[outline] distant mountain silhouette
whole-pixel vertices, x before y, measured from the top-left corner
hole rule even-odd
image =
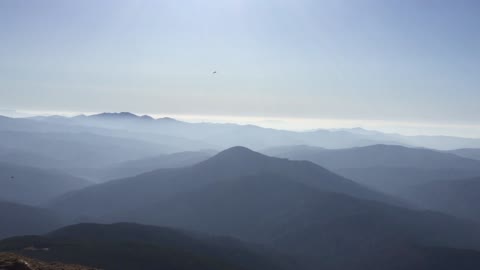
[[[383,167],[398,167],[402,168],[407,167],[411,168],[434,169],[442,169],[446,168],[461,169],[470,169],[472,170],[480,168],[480,161],[464,158],[453,154],[422,148],[411,148],[393,145],[374,145],[370,146],[344,149],[329,150],[320,148],[305,146],[282,147],[265,150],[264,153],[276,156],[298,160],[308,160],[330,169],[345,168],[360,168]]]
[[[451,153],[467,158],[478,160],[480,160],[480,148],[476,149],[472,149],[460,149],[449,151]]]
[[[120,113],[103,113],[89,116],[63,117],[59,116],[45,117],[37,117],[25,119],[0,118],[0,131],[33,132],[76,132],[91,133],[104,136],[119,137],[145,141],[164,146],[164,152],[192,151],[209,148],[218,150],[238,145],[242,145],[257,150],[272,147],[303,144],[334,149],[366,146],[378,144],[384,144],[425,147],[443,150],[449,150],[461,148],[480,148],[480,139],[475,139],[441,136],[406,136],[359,129],[321,130],[298,132],[272,129],[249,125],[202,123],[189,123],[166,117],[154,120],[149,116],[140,116],[127,112]]]
[[[50,261],[60,261],[70,263],[75,263],[102,268],[106,270],[139,269],[202,270],[222,270],[226,269],[241,270],[276,270],[286,269],[287,264],[292,269],[288,260],[267,251],[230,238],[206,236],[168,228],[122,223],[109,225],[91,224],[80,224],[66,227],[43,236],[30,236],[10,238],[0,242],[0,250],[15,252],[32,257]],[[49,248],[46,252],[24,249],[32,246],[36,248]]]
[[[86,180],[53,170],[48,170],[5,163],[0,163],[0,199],[31,205],[39,205],[67,192],[86,187],[93,184]]]
[[[480,175],[479,170],[451,169],[447,168],[443,169],[433,169],[390,167],[374,167],[370,168],[356,168],[334,169],[335,172],[348,178],[378,190],[384,192],[398,196],[406,189],[408,189],[420,184],[438,180],[455,180],[465,178],[472,178]]]
[[[272,148],[263,151],[264,153],[296,160],[308,160],[330,169],[343,176],[381,191],[393,194],[397,194],[404,189],[418,184],[441,179],[454,179],[480,176],[480,161],[461,157],[454,154],[427,149],[388,145],[374,145],[370,146],[344,149],[330,150],[308,146],[296,146]]]
[[[102,118],[109,119],[107,118],[116,119],[133,119],[150,120],[154,120],[153,118],[147,115],[139,116],[129,112],[122,112],[118,113],[102,113],[89,116],[87,117],[92,118]]]
[[[152,130],[156,128],[161,127],[175,125],[184,123],[172,118],[167,118],[169,117],[154,119],[153,117],[146,115],[138,115],[128,112],[122,112],[116,113],[112,112],[108,112],[86,116],[84,115],[77,116],[70,119],[64,119],[64,121],[69,122],[73,122],[79,125],[86,125],[107,128],[123,129],[136,130],[140,131],[143,130]]]
[[[57,168],[79,176],[83,176],[83,169],[99,168],[134,159],[140,159],[162,154],[189,150],[208,149],[212,148],[208,144],[179,137],[155,133],[138,128],[129,126],[130,120],[122,121],[116,117],[112,119],[103,117],[97,121],[85,116],[80,118],[48,117],[28,119],[16,119],[4,117],[0,119],[0,160],[21,165],[26,165],[44,168]],[[134,118],[133,122],[142,125],[150,121]]]
[[[419,206],[440,211],[461,217],[473,219],[480,222],[480,210],[478,206],[480,202],[480,177],[475,178],[448,180],[439,180],[412,186],[411,188],[407,189],[402,192],[403,196],[418,204]]]
[[[11,153],[15,150],[22,152],[32,153],[36,155],[45,156],[52,160],[59,160],[56,168],[83,167],[100,167],[111,164],[137,158],[142,158],[164,152],[168,148],[155,144],[140,140],[125,138],[113,137],[87,133],[49,132],[51,133],[28,132],[6,131],[0,131],[0,147],[10,149]]]
[[[174,169],[162,169],[143,174],[139,176],[112,181],[67,194],[49,204],[52,208],[63,213],[94,217],[107,216],[128,209],[133,209],[169,198],[177,194],[194,190],[218,181],[228,181],[244,176],[261,173],[271,173],[288,177],[312,187],[321,190],[347,194],[355,197],[398,203],[398,201],[382,194],[371,190],[350,180],[339,176],[319,166],[307,161],[292,161],[266,156],[242,147],[234,147],[221,152],[209,159],[190,167]]]
[[[58,216],[47,210],[39,208],[3,201],[0,200],[0,239],[13,236],[45,233],[61,226],[63,221]]]

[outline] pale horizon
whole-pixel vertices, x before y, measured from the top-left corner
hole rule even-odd
[[[192,123],[211,123],[226,124],[253,125],[265,128],[270,128],[280,130],[296,131],[300,132],[321,129],[333,130],[340,129],[349,129],[360,128],[372,131],[378,131],[384,133],[405,135],[408,136],[447,136],[480,139],[480,125],[461,124],[429,123],[416,122],[372,120],[344,119],[300,118],[293,118],[250,116],[214,115],[194,115],[166,113],[161,114],[153,113],[129,112],[139,116],[146,115],[156,118],[170,117],[180,121]],[[16,118],[23,118],[37,116],[60,116],[71,117],[81,115],[92,115],[107,112],[117,113],[126,111],[62,111],[44,111],[26,110],[0,109],[0,115]]]
[[[88,112],[117,111],[146,112],[153,115],[177,115],[191,119],[205,118],[231,122],[285,121],[289,124],[273,125],[288,129],[343,128],[358,126],[408,134],[431,134],[480,137],[480,98],[478,68],[480,60],[480,36],[475,34],[479,19],[480,5],[474,1],[343,1],[333,0],[311,1],[259,1],[246,0],[172,1],[79,1],[69,2],[52,0],[27,4],[22,1],[1,1],[0,6],[0,40],[0,71],[0,107],[32,111]]]

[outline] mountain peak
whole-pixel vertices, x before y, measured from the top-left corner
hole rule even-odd
[[[103,113],[92,115],[89,117],[98,118],[105,118],[116,119],[138,119],[153,120],[153,118],[147,115],[140,116],[129,112],[105,112]]]
[[[92,117],[127,117],[135,118],[139,116],[129,112],[105,112],[103,113],[92,115]]]
[[[164,117],[156,119],[157,121],[168,122],[177,122],[179,121],[175,119],[170,117]]]
[[[264,155],[242,146],[236,146],[229,148],[220,152],[216,155],[206,161],[206,162],[223,163],[227,162],[229,163],[233,162],[234,163],[241,163],[250,162],[261,159],[268,158],[268,157]]]
[[[217,156],[223,155],[222,156],[241,155],[262,155],[246,147],[242,146],[235,146],[224,150],[217,154]]]

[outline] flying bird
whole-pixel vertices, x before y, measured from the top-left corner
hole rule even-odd
[[[212,74],[217,74],[217,71],[213,71]]]
[[[16,178],[14,176],[10,176],[10,179],[13,180]]]

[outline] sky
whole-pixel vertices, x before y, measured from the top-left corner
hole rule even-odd
[[[475,0],[267,0],[182,0],[132,1],[121,0],[45,1],[0,0],[0,112],[10,110],[30,112],[87,112],[122,111],[197,119],[222,119],[239,122],[277,123],[288,129],[312,129],[325,126],[338,128],[356,126],[421,134],[428,133],[450,134],[480,137],[480,15],[480,2]]]

